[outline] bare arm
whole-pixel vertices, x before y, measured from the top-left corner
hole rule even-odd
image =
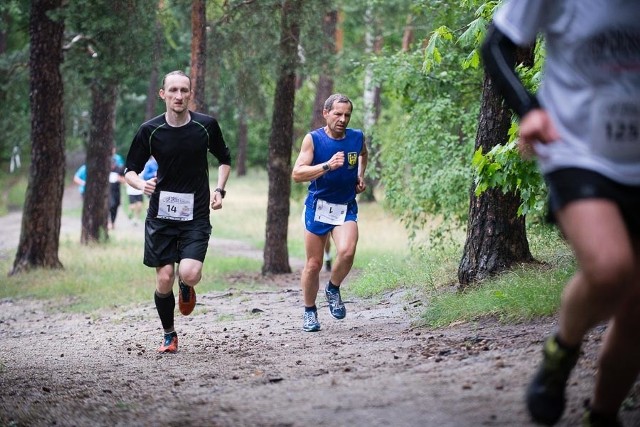
[[[224,189],[230,174],[231,169],[230,165],[225,164],[221,164],[218,169],[218,175],[217,184],[216,188]],[[221,192],[211,191],[211,198],[210,202],[212,210],[222,209],[222,197]]]
[[[139,176],[136,172],[131,170],[126,173],[124,177],[126,182],[133,187],[144,192],[145,195],[150,196],[155,191],[157,179],[156,177],[150,179],[146,181]]]
[[[356,192],[357,194],[362,193],[366,188],[366,183],[364,177],[366,169],[368,162],[368,149],[366,144],[366,140],[363,136],[363,145],[359,156],[358,179],[357,177]]]
[[[307,182],[312,181],[320,177],[329,171],[336,169],[344,164],[344,152],[339,152],[333,155],[329,161],[323,164],[312,165],[314,154],[313,140],[310,134],[306,134],[303,140],[301,150],[294,165],[292,173],[292,177],[295,182]],[[328,169],[324,166],[327,165]]]

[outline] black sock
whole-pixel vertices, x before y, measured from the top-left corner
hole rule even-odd
[[[335,285],[329,280],[327,287],[328,290],[332,292],[338,292],[340,288],[340,287]]]
[[[157,311],[161,321],[164,331],[173,330],[174,326],[174,321],[175,299],[174,295],[172,290],[169,294],[160,294],[156,291],[154,294],[154,299]]]
[[[316,305],[314,305],[310,307],[305,306],[305,312],[316,312],[317,310],[317,309]]]

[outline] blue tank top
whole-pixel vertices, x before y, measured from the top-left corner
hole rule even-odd
[[[315,202],[319,199],[338,204],[346,204],[355,201],[358,170],[358,159],[363,148],[364,136],[361,130],[347,128],[343,139],[337,140],[330,137],[325,133],[324,128],[320,128],[311,132],[314,146],[314,154],[313,165],[325,163],[337,152],[344,151],[345,157],[345,162],[342,167],[328,172],[315,180],[311,181],[308,187],[308,195],[305,202],[307,207],[314,208]]]

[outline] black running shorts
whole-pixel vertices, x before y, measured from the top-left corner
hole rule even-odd
[[[609,199],[618,205],[631,235],[640,237],[640,186],[634,186],[621,184],[593,171],[579,168],[565,168],[550,173],[544,176],[549,189],[549,201],[550,219],[554,222],[554,213],[571,202],[584,199]]]
[[[197,260],[203,262],[206,255],[212,228],[208,219],[179,222],[180,221],[168,221],[152,218],[147,218],[145,224],[145,237],[144,264],[150,267],[158,267],[174,263],[178,263],[185,258]]]

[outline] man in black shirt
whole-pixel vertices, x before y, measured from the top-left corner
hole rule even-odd
[[[229,177],[231,157],[217,121],[212,117],[188,110],[188,105],[192,92],[189,78],[183,71],[173,71],[165,76],[159,94],[166,104],[166,112],[142,124],[133,139],[126,161],[125,179],[129,185],[142,191],[150,197],[145,227],[144,265],[156,268],[156,280],[155,303],[164,331],[164,340],[158,351],[173,353],[177,351],[178,342],[174,324],[175,298],[173,292],[173,285],[177,273],[179,288],[179,309],[183,315],[191,314],[196,302],[194,286],[199,282],[211,232],[211,225],[209,219],[210,209],[220,210],[225,192],[224,188]],[[219,162],[217,185],[214,191],[210,191],[207,151],[213,154]],[[157,176],[146,181],[139,176],[150,156],[154,156],[158,164]]]

